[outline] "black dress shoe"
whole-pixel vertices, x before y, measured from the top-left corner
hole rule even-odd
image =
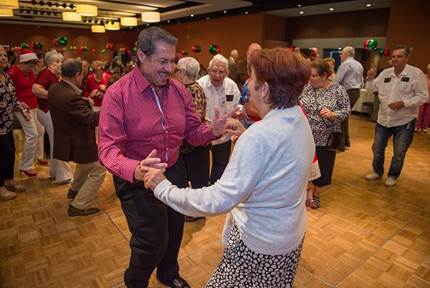
[[[204,217],[199,217],[185,216],[184,221],[187,222],[192,222],[202,219],[206,218]]]
[[[76,196],[78,192],[79,191],[75,191],[71,189],[68,190],[67,199],[74,199]]]
[[[100,209],[98,208],[92,208],[92,207],[84,209],[80,209],[76,208],[71,205],[69,205],[68,214],[70,217],[79,216],[88,216],[100,212]]]
[[[190,288],[189,284],[188,284],[182,277],[178,276],[168,281],[163,281],[159,280],[162,284],[168,287],[175,288]]]

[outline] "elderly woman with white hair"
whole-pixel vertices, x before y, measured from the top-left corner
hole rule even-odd
[[[53,159],[54,141],[54,136],[53,125],[50,113],[48,109],[48,91],[51,85],[59,82],[61,75],[61,66],[63,59],[63,55],[55,50],[51,50],[45,54],[45,60],[46,68],[41,71],[38,76],[35,83],[32,88],[33,93],[37,96],[38,103],[37,116],[39,121],[45,129],[48,135],[50,144],[50,158],[51,162],[50,171],[50,177],[54,179],[54,184],[66,184],[71,182],[72,176],[70,165],[66,162],[57,159]]]
[[[210,122],[211,120],[215,118],[215,110],[218,110],[220,113],[225,115],[232,112],[235,107],[239,104],[240,94],[238,86],[232,79],[228,78],[229,70],[228,61],[222,54],[216,54],[210,61],[208,69],[208,74],[200,78],[197,82],[203,88],[206,98],[207,107],[206,114],[206,120]],[[210,175],[210,183],[215,183],[221,176],[228,163],[231,150],[231,141],[229,136],[223,136],[220,138],[212,141],[210,148],[212,155],[212,167]]]
[[[192,188],[199,188],[207,186],[209,182],[209,146],[193,146],[184,139],[181,149],[181,154],[184,161],[187,173],[187,182],[190,182]],[[206,110],[206,103],[205,94],[201,86],[196,82],[200,69],[200,64],[194,57],[184,57],[179,60],[175,69],[175,73],[174,77],[184,85],[190,93],[193,99],[193,102],[202,122],[205,122]],[[189,222],[194,221],[202,217],[196,217],[186,216],[184,221]]]

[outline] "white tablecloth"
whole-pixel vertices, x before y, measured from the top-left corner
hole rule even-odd
[[[373,93],[369,93],[368,94],[367,89],[362,88],[364,89],[360,89],[360,95],[354,106],[352,107],[352,111],[362,112],[362,106],[363,102],[373,102],[375,101]]]

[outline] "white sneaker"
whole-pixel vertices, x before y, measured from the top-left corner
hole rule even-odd
[[[374,172],[373,172],[369,174],[368,173],[365,177],[367,181],[368,180],[371,181],[380,179],[381,177],[380,175]]]
[[[391,187],[395,185],[396,185],[397,179],[393,177],[389,176],[386,181],[385,184],[385,186]]]

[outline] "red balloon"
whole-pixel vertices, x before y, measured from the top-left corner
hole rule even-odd
[[[108,42],[106,45],[106,49],[113,50],[114,45],[112,43]]]
[[[363,46],[366,50],[367,48],[368,50],[369,46],[368,47],[370,39],[368,39],[364,41]]]
[[[389,56],[390,55],[390,51],[388,50],[384,50],[383,56],[384,55],[385,56]]]
[[[91,51],[94,55],[96,52],[96,48],[92,48]]]

